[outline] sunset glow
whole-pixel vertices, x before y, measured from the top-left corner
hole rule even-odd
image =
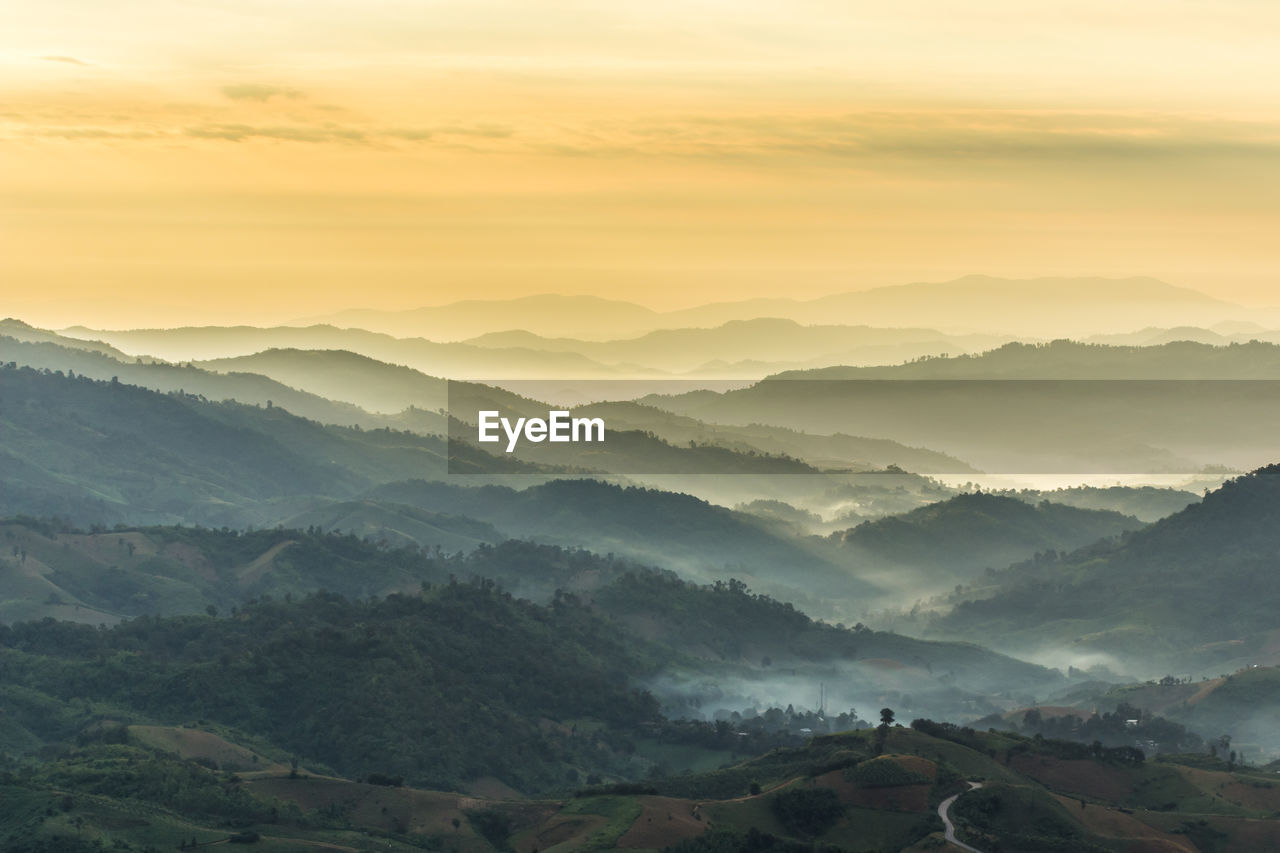
[[[805,296],[964,275],[1149,275],[1247,304],[1274,304],[1280,139],[1280,62],[1272,40],[1280,9],[1258,2],[1014,3],[643,3],[226,2],[109,4],[58,0],[0,11],[0,272],[7,312],[47,326],[83,322],[116,327],[192,321],[278,322],[350,307],[396,308],[555,291],[630,299],[659,309],[765,295]]]

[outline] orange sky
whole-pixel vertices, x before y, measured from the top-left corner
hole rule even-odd
[[[1262,0],[1097,2],[701,2],[324,2],[242,0],[196,3],[50,0],[0,8],[0,312],[50,326],[282,321],[355,306],[389,308],[550,291],[594,293],[666,308],[750,296],[806,295],[979,272],[998,275],[1151,275],[1245,303],[1280,304],[1275,233],[1280,233],[1280,52],[1273,50],[1280,7]]]

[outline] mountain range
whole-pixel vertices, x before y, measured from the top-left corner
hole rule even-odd
[[[1067,553],[1048,553],[998,572],[953,595],[953,606],[935,623],[938,635],[982,637],[1006,649],[1017,648],[1025,654],[1052,650],[1065,655],[1104,655],[1153,677],[1168,674],[1216,674],[1247,666],[1280,663],[1274,614],[1280,606],[1271,576],[1280,540],[1273,521],[1280,508],[1280,466],[1269,466],[1232,480],[1200,501],[1149,526]]]
[[[773,318],[807,324],[869,325],[899,327],[930,326],[954,333],[980,332],[1042,338],[1128,332],[1146,326],[1202,325],[1228,321],[1257,321],[1258,312],[1150,278],[1057,278],[1011,279],[972,275],[941,283],[916,283],[859,290],[806,300],[783,298],[723,302],[663,312],[622,301],[581,296],[541,295],[509,300],[472,300],[403,311],[350,311],[298,321],[300,325],[319,323],[362,327],[401,336],[423,336],[441,340],[459,340],[516,329],[546,337],[573,337],[596,341],[641,335],[660,329],[719,326],[734,321]]]

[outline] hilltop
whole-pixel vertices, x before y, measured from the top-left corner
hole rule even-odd
[[[875,565],[924,596],[930,588],[942,592],[982,571],[1006,567],[1043,551],[1072,550],[1144,526],[1136,518],[1105,510],[1082,509],[1044,501],[1034,505],[1009,497],[971,492],[903,514],[871,520],[832,536],[855,561]]]
[[[1066,644],[1078,649],[1105,652],[1132,663],[1143,662],[1143,669],[1156,677],[1167,672],[1217,672],[1247,664],[1276,662],[1271,641],[1279,599],[1267,577],[1280,541],[1273,521],[1280,506],[1280,466],[1267,466],[1230,481],[1198,503],[1114,542],[1104,542],[1062,555],[1046,555],[995,574],[989,583],[958,595],[953,611],[938,620],[937,630],[954,635],[997,637],[1010,649]]]

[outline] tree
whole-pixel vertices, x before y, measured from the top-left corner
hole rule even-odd
[[[883,752],[885,742],[895,718],[895,714],[892,708],[881,708],[880,714],[881,724],[876,728],[875,741],[875,745],[876,753],[879,754]]]

